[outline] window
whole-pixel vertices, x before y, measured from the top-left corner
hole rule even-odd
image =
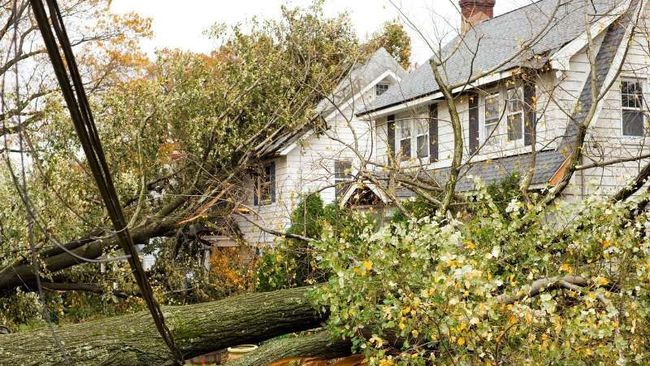
[[[500,108],[499,97],[500,93],[496,92],[485,97],[484,108],[484,139],[486,140],[494,134],[496,134],[495,130],[497,129],[501,113]]]
[[[256,183],[254,199],[254,204],[259,206],[263,205],[267,205],[275,202],[275,164],[273,161],[272,163],[265,165],[262,174],[256,178]]]
[[[347,160],[335,160],[335,177],[334,181],[335,185],[335,195],[337,199],[338,199],[348,186],[348,184],[352,179],[351,170],[352,172],[352,165],[351,161]]]
[[[412,158],[429,158],[430,150],[429,118],[417,118],[415,119],[406,119],[398,122],[399,140],[399,152],[402,160],[408,160]]]
[[[420,158],[425,158],[429,156],[429,131],[428,120],[419,119],[414,121],[416,137],[417,157]]]
[[[524,101],[522,88],[513,88],[507,90],[507,119],[508,141],[515,141],[523,138],[524,134]]]
[[[388,90],[389,86],[388,84],[380,83],[381,84],[376,84],[375,89],[376,96],[378,96],[382,94]]]
[[[411,155],[411,145],[412,135],[411,131],[412,127],[412,120],[403,120],[399,122],[399,134],[400,138],[399,143],[399,150],[402,160],[406,160],[410,159]]]
[[[622,132],[624,136],[644,136],[644,124],[643,101],[643,94],[642,85],[639,80],[623,80],[621,84],[622,116]]]

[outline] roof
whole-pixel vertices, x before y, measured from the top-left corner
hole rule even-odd
[[[357,64],[352,67],[350,72],[338,84],[331,95],[321,100],[316,107],[316,111],[319,116],[325,118],[333,112],[345,102],[360,92],[367,86],[388,71],[392,72],[396,77],[401,79],[408,74],[395,59],[382,47],[375,51],[364,64]],[[267,142],[257,148],[258,155],[263,156],[280,152],[298,141],[313,130],[314,122],[317,118],[305,123],[302,128],[287,128],[274,136],[271,143]]]
[[[477,25],[463,36],[459,36],[443,47],[441,54],[447,59],[444,66],[445,77],[449,85],[462,84],[467,80],[490,71],[498,72],[529,65],[536,55],[549,56],[585,32],[586,24],[590,24],[606,15],[611,15],[611,10],[620,5],[624,0],[542,0],[493,18]],[[429,63],[425,63],[379,97],[374,102],[365,112],[370,112],[435,93],[439,90]]]
[[[345,78],[341,80],[329,97],[321,100],[317,107],[317,111],[324,116],[329,115],[334,109],[361,91],[368,85],[387,71],[391,71],[400,79],[406,77],[407,73],[401,66],[388,52],[385,48],[381,47],[373,53],[365,63],[353,66],[351,70]]]
[[[511,174],[518,173],[521,177],[531,168],[533,153],[527,153],[519,155],[505,157],[468,164],[461,169],[460,178],[457,184],[457,191],[462,192],[475,190],[475,179],[478,178],[486,184],[498,183]],[[534,175],[530,185],[547,185],[550,179],[560,167],[567,157],[555,150],[537,152],[535,164]],[[434,171],[435,179],[444,185],[449,174],[449,168]]]
[[[533,153],[526,153],[517,155],[476,162],[464,165],[461,169],[456,187],[456,192],[470,192],[476,190],[476,183],[478,179],[485,184],[499,183],[512,174],[517,172],[520,177],[527,173],[532,164]],[[567,158],[556,150],[537,151],[534,174],[530,186],[546,186]],[[449,176],[450,168],[437,169],[421,172],[419,178],[442,187],[444,186]],[[404,199],[416,196],[415,192],[402,185],[395,193],[397,198]]]

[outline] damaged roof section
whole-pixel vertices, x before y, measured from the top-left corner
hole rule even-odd
[[[268,141],[260,145],[256,149],[258,156],[268,158],[273,156],[284,155],[303,138],[312,133],[320,127],[327,127],[319,125],[327,118],[338,109],[345,109],[345,104],[366,88],[383,76],[391,75],[399,80],[407,75],[406,71],[399,64],[384,48],[380,48],[372,54],[366,62],[352,67],[348,75],[339,82],[333,93],[319,102],[316,107],[316,116],[299,128],[285,128],[280,131]]]

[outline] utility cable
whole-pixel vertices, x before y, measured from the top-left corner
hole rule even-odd
[[[64,25],[62,16],[56,0],[46,0],[50,16],[48,17],[43,0],[30,0],[33,12],[42,36],[56,76],[70,113],[71,118],[108,213],[118,237],[121,246],[128,258],[133,274],[147,305],[159,333],[179,365],[183,364],[183,356],[173,340],[173,336],[165,323],[164,317],[159,305],[153,296],[153,292],[145,273],[132,237],[129,232],[127,224],[112,179],[101,144],[99,136],[67,33]]]

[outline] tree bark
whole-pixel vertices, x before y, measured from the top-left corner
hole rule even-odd
[[[243,343],[255,343],[284,334],[318,327],[324,317],[311,306],[305,297],[308,287],[294,289],[241,295],[214,302],[192,305],[162,308],[166,321],[182,353],[188,358]],[[52,332],[48,329],[16,334],[0,335],[0,358],[2,364],[25,365],[65,365],[69,364],[98,365],[173,365],[174,359],[157,332],[150,315],[144,312],[55,328],[56,336],[65,347],[65,357],[54,341]],[[323,338],[315,339],[322,343]]]
[[[351,355],[351,342],[333,338],[331,334],[327,331],[319,331],[315,333],[293,336],[288,336],[272,340],[266,343],[256,350],[239,359],[226,363],[226,366],[250,366],[267,365],[278,360],[295,357],[321,357],[329,359],[339,357]]]

